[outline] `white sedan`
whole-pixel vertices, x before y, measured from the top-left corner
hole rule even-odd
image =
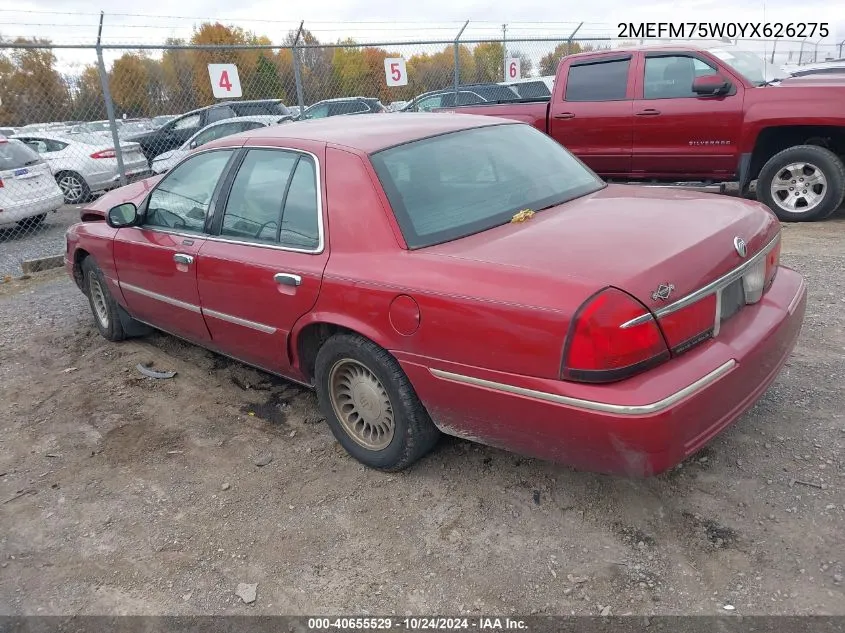
[[[280,118],[276,115],[251,115],[224,119],[207,125],[185,141],[179,148],[162,153],[155,157],[151,165],[152,171],[157,174],[165,173],[179,162],[194,149],[214,140],[253,129],[289,122],[289,117]]]
[[[38,154],[19,141],[0,136],[0,225],[18,224],[25,227],[33,227],[41,224],[49,212],[57,210],[63,203],[63,194],[53,177],[49,167]]]
[[[15,137],[40,154],[49,165],[59,186],[62,190],[66,204],[77,204],[86,202],[93,193],[110,190],[121,185],[116,152],[111,139],[97,134],[18,133]],[[120,142],[121,157],[127,179],[133,181],[150,175],[149,165],[137,142]]]

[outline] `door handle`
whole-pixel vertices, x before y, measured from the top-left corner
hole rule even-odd
[[[194,259],[193,256],[181,253],[177,253],[172,257],[176,263],[189,265],[193,263]]]
[[[555,115],[554,116],[555,119],[570,119],[575,118],[575,113],[565,112]]]
[[[655,109],[649,108],[650,109],[645,109],[637,113],[636,112],[636,116],[655,116],[660,114],[660,111]]]
[[[281,285],[293,286],[297,286],[301,285],[302,278],[298,275],[286,273],[276,273],[274,276],[274,281]]]

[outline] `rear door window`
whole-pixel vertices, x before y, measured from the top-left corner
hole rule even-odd
[[[247,154],[234,180],[223,217],[221,236],[245,241],[279,245],[298,250],[315,250],[319,245],[319,215],[315,165],[313,159],[307,155],[283,150],[251,149]]]
[[[566,84],[565,100],[571,102],[593,102],[622,100],[626,99],[629,69],[631,59],[616,60],[575,65],[569,68]]]

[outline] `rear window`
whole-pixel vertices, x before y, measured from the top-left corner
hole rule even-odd
[[[5,142],[0,142],[0,171],[16,169],[32,165],[38,164],[41,160],[38,154],[18,140],[12,139]]]
[[[539,211],[600,189],[605,185],[597,176],[554,140],[533,127],[522,124],[502,124],[450,133],[409,143],[373,153],[371,160],[395,214],[408,246],[414,249],[454,240],[507,223],[517,212],[527,209]]]

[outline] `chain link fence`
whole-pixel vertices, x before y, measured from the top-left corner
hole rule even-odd
[[[567,54],[640,42],[577,38],[464,41],[459,36],[453,40],[360,44],[350,41],[322,45],[304,28],[290,33],[280,47],[219,24],[204,24],[199,31],[203,45],[173,39],[159,45],[128,46],[108,45],[56,45],[38,40],[0,41],[0,167],[0,277],[19,274],[21,261],[63,253],[65,228],[79,219],[79,208],[106,191],[138,179],[165,172],[186,153],[211,140],[261,126],[285,124],[295,119],[402,109],[424,110],[459,103],[547,96],[559,60]],[[808,63],[838,54],[800,43],[780,40],[761,53],[773,65]],[[76,61],[74,72],[62,72],[62,56],[72,50]],[[495,84],[520,77],[512,90]]]

